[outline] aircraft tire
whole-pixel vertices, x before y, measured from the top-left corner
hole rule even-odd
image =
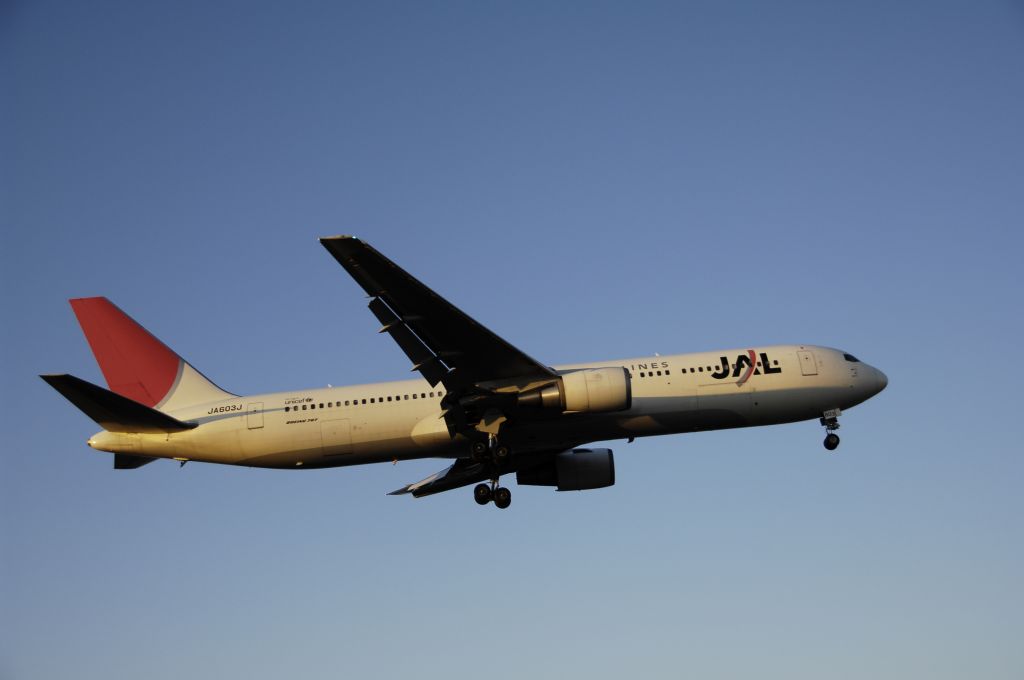
[[[474,500],[480,505],[487,505],[492,499],[492,493],[489,485],[482,483],[475,486],[474,491]]]
[[[509,507],[511,503],[511,492],[506,488],[500,487],[494,491],[494,500],[495,506],[501,509],[505,509]]]
[[[829,433],[826,437],[824,441],[824,447],[829,451],[833,451],[839,446],[840,440],[839,436],[834,433]]]

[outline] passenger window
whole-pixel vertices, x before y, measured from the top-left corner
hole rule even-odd
[[[284,412],[288,412],[290,411],[290,407],[288,406],[286,406],[284,410],[286,411]]]
[[[370,398],[370,403],[373,404],[375,403],[375,398]]]
[[[645,372],[642,372],[642,370],[639,374],[640,377],[643,378],[645,377]]]
[[[361,400],[361,404],[366,405],[367,401],[365,398]]]
[[[703,372],[703,367],[698,367],[698,371],[701,372]]]
[[[414,393],[412,396],[413,399],[417,399],[417,394]]]
[[[420,397],[425,399],[427,395],[425,394],[427,393],[421,393]]]
[[[322,403],[321,402],[319,406],[321,409],[324,408],[324,404]]]
[[[434,392],[430,392],[429,395],[432,399],[434,396]]]
[[[657,375],[660,376],[662,376],[662,371],[657,371]]]
[[[302,410],[307,410],[307,405],[303,404],[302,406]]]
[[[388,402],[391,402],[392,401],[392,397],[390,396],[388,396],[387,399]]]

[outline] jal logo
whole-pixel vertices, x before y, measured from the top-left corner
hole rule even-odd
[[[752,350],[748,350],[746,354],[738,354],[731,366],[728,358],[724,356],[720,357],[721,366],[720,370],[712,374],[712,378],[723,380],[729,378],[737,378],[740,385],[744,383],[753,375],[767,374],[777,374],[782,372],[781,368],[773,365],[767,353],[762,351],[759,355],[760,361],[758,363],[758,355]]]

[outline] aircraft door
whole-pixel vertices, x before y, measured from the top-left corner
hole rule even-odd
[[[247,409],[247,425],[250,430],[263,428],[264,424],[263,413],[263,405],[262,401],[257,403],[249,403]]]
[[[350,419],[321,420],[321,431],[323,452],[325,456],[332,456],[349,454],[353,451],[352,444]]]
[[[797,352],[802,375],[807,376],[818,375],[817,363],[814,354],[810,351],[802,350]]]

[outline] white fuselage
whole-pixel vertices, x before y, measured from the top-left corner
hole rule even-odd
[[[877,394],[886,385],[883,373],[836,350],[817,346],[785,345],[757,348],[650,357],[555,367],[559,372],[578,368],[625,367],[631,375],[632,401],[628,410],[599,414],[567,413],[531,422],[518,429],[513,421],[506,424],[515,451],[567,449],[593,441],[782,423],[818,418],[829,409],[847,409]],[[429,457],[453,458],[466,455],[466,440],[450,436],[440,409],[443,387],[434,388],[422,379],[235,397],[167,412],[177,420],[199,423],[195,429],[169,434],[128,434],[102,431],[88,440],[92,448],[116,453],[272,468],[319,468]]]

